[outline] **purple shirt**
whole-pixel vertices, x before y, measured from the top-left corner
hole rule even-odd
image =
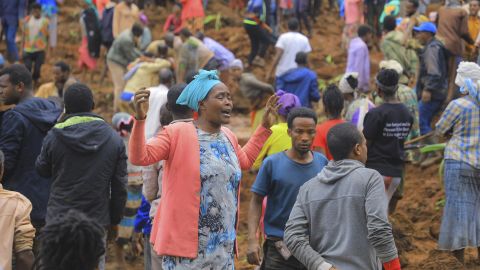
[[[234,54],[222,45],[214,40],[210,38],[206,37],[204,37],[203,42],[206,47],[213,52],[214,52],[214,58],[219,62],[220,66],[219,70],[223,70],[229,68],[229,65],[235,58]]]
[[[358,89],[364,92],[369,90],[370,67],[369,52],[368,48],[365,42],[361,38],[357,37],[352,39],[349,46],[346,72],[358,72]]]

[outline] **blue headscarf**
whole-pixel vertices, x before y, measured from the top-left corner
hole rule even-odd
[[[195,75],[194,80],[188,84],[176,101],[177,104],[182,105],[186,105],[192,109],[198,112],[199,108],[199,102],[205,99],[208,94],[215,85],[221,83],[217,74],[217,70],[208,71],[204,70],[200,70],[199,74]]]

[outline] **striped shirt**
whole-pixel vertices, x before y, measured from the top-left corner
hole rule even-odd
[[[441,134],[446,134],[451,130],[453,134],[445,150],[445,159],[451,159],[464,162],[480,170],[480,103],[470,96],[465,96],[449,103],[446,109],[443,113],[440,120],[437,122],[436,127],[437,132]]]

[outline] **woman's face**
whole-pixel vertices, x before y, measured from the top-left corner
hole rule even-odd
[[[219,125],[226,124],[230,123],[231,113],[233,108],[233,104],[230,92],[226,85],[221,83],[213,87],[205,100],[200,103],[200,116],[208,121]]]

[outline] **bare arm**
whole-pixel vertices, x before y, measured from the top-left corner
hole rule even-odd
[[[257,231],[259,224],[262,212],[262,204],[264,196],[258,194],[252,191],[252,197],[250,201],[248,223],[248,246],[247,259],[250,264],[259,265],[260,263],[260,248],[259,243],[257,237]]]
[[[34,255],[32,250],[26,250],[18,253],[16,253],[16,269],[19,270],[30,270],[33,268],[34,260]]]

